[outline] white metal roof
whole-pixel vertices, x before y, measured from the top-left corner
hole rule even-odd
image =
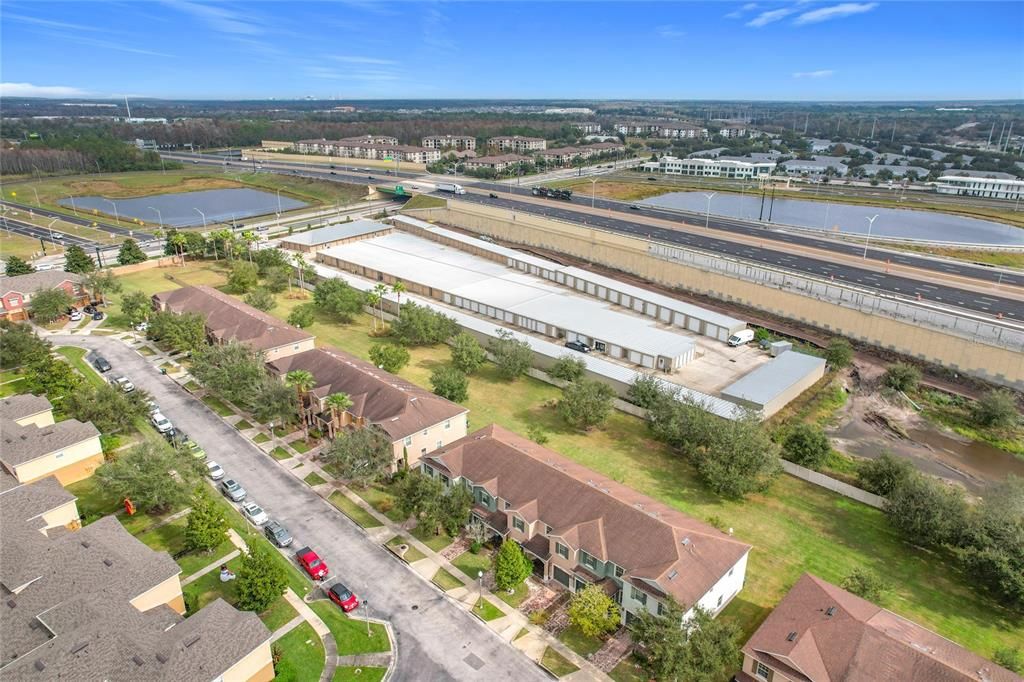
[[[825,364],[824,359],[794,351],[787,351],[744,376],[721,391],[722,395],[727,398],[746,401],[762,406],[767,404],[799,381]]]
[[[361,219],[351,222],[334,224],[305,232],[284,237],[281,241],[313,246],[372,233],[392,229],[387,225],[372,220]]]

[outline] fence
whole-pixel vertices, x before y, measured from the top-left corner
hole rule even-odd
[[[786,473],[816,485],[820,486],[844,496],[858,501],[878,509],[883,509],[886,502],[885,498],[832,478],[826,475],[782,459],[782,466]]]

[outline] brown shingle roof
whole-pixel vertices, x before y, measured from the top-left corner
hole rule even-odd
[[[268,350],[313,339],[313,336],[241,301],[208,286],[190,286],[153,295],[153,299],[163,309],[178,313],[199,313],[205,317],[207,331],[216,340],[222,342],[234,341],[245,344],[257,350]]]
[[[0,462],[11,468],[80,443],[100,435],[93,424],[70,419],[42,427],[30,424],[22,426],[10,419],[0,418]]]
[[[356,357],[330,347],[323,347],[268,362],[269,369],[276,374],[283,375],[292,370],[305,370],[313,375],[317,385],[311,393],[322,399],[333,393],[341,392],[348,394],[354,404],[347,411],[357,417],[363,418],[383,429],[394,442],[467,412],[466,408],[447,400]]]
[[[644,578],[688,607],[708,592],[751,548],[713,528],[496,425],[492,424],[427,456],[426,462],[448,472],[451,477],[465,477],[475,484],[494,479],[494,495],[510,502],[514,510],[536,501],[536,517],[553,528],[552,536],[561,536],[568,544],[625,568],[626,577]],[[667,577],[673,570],[678,574],[671,579]]]
[[[15,421],[44,412],[50,411],[52,407],[48,400],[43,396],[37,396],[30,394],[21,394],[0,399],[0,419],[7,419]]]
[[[82,280],[81,275],[57,270],[47,270],[14,276],[0,275],[0,297],[12,292],[30,294],[42,289],[50,289],[55,288],[65,281],[69,281],[75,284],[80,284]]]
[[[798,680],[860,682],[895,680],[930,682],[1003,682],[1020,681],[1020,677],[921,626],[867,601],[813,575],[804,573],[743,648],[744,653],[778,670],[790,670],[789,675]]]

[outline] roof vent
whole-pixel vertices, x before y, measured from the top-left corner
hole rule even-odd
[[[16,607],[16,603],[14,599],[10,599],[6,602],[8,607],[12,609]]]
[[[191,647],[199,641],[202,635],[196,634],[185,642],[184,646],[187,648]]]
[[[76,654],[84,650],[88,646],[89,642],[85,641],[77,645],[71,650],[70,654]]]
[[[166,664],[168,662],[168,658],[165,654],[161,653],[157,653],[156,655],[156,659],[162,664]]]
[[[681,540],[681,544],[685,546],[689,546],[691,543],[689,536],[685,537]]]
[[[834,615],[837,607],[831,606],[826,609],[826,616],[830,617]]]
[[[41,660],[36,660],[34,664],[35,669],[38,671],[43,671],[46,667],[45,663]]]
[[[794,641],[796,639],[797,633],[796,631],[791,631],[787,636],[786,640],[790,642]]]
[[[35,630],[42,626],[41,625],[38,620],[33,620],[29,622],[29,625],[30,629]]]
[[[102,561],[107,567],[111,567],[113,564],[112,560],[108,559],[110,558],[106,558]]]
[[[137,655],[133,655],[132,660],[135,664],[137,666],[142,666],[144,663],[144,661],[139,655],[135,654]]]
[[[83,539],[80,543],[82,547],[87,548],[91,547],[90,546],[90,544],[88,541],[84,540]]]
[[[670,581],[675,579],[678,575],[678,571],[673,569],[667,576]]]

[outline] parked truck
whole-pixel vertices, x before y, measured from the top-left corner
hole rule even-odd
[[[572,190],[566,189],[549,188],[542,186],[532,188],[531,192],[533,196],[539,196],[554,199],[569,201],[571,201],[572,195]]]
[[[466,190],[460,185],[455,183],[441,182],[436,183],[437,190],[457,194],[465,194]]]

